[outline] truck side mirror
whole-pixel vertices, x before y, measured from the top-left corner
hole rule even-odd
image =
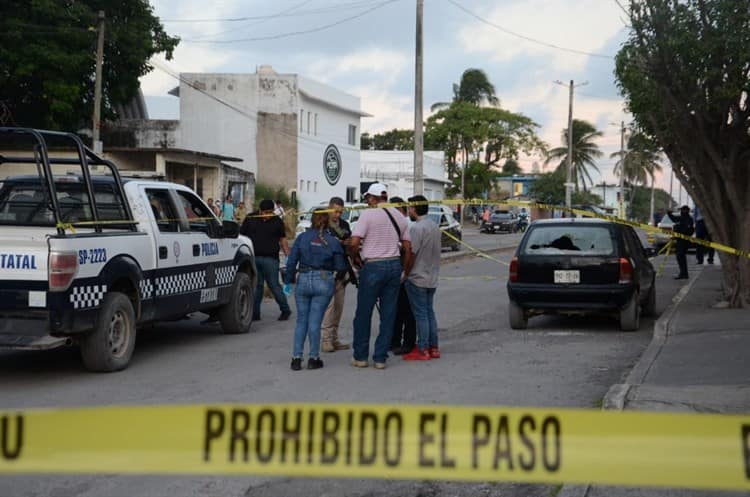
[[[240,227],[238,223],[234,221],[228,220],[223,220],[221,232],[223,238],[237,238],[240,233]]]

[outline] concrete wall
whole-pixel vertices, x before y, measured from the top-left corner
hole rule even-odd
[[[256,143],[257,129],[256,120],[258,105],[258,80],[256,74],[207,74],[183,73],[180,85],[180,141],[177,147],[193,150],[241,158],[244,160],[239,167],[253,173],[257,172]]]
[[[289,191],[294,189],[297,181],[297,117],[295,113],[277,114],[272,114],[261,112],[258,116],[257,147],[257,173],[256,178],[257,182],[276,187],[280,186]]]
[[[180,121],[176,120],[121,119],[114,123],[107,123],[102,131],[102,138],[105,152],[108,147],[149,148],[175,148],[180,141]]]

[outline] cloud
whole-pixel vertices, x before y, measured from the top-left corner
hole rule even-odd
[[[374,78],[388,86],[397,82],[410,61],[409,55],[403,52],[372,47],[338,56],[322,56],[315,62],[308,65],[307,73],[311,78],[328,83],[333,79],[353,77],[369,79]]]
[[[528,37],[568,48],[587,52],[600,53],[608,40],[623,27],[618,8],[614,3],[600,0],[580,0],[574,3],[555,0],[529,0],[517,2],[504,2],[485,15],[486,20]],[[550,68],[581,71],[587,63],[587,57],[547,47],[517,38],[472,18],[467,21],[457,34],[457,39],[467,53],[489,53],[494,61],[507,61],[524,57],[544,57]],[[471,10],[481,16],[477,7]]]

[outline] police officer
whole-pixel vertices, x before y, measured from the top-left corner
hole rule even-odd
[[[690,215],[690,209],[687,205],[683,205],[680,209],[680,216],[675,215],[671,212],[666,213],[675,224],[673,232],[687,236],[692,236],[694,232],[694,223],[693,219]],[[676,238],[676,258],[679,268],[679,273],[674,279],[688,279],[687,258],[686,259],[687,250],[690,244],[688,241],[681,238]]]
[[[695,219],[695,234],[697,238],[711,242],[712,240],[711,236],[706,226],[704,218],[700,209],[696,206],[694,213]],[[708,257],[708,264],[714,264],[714,258],[715,252],[712,247],[706,247],[702,245],[696,245],[696,261],[698,265],[703,264],[706,253]]]

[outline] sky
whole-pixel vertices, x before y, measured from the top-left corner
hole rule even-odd
[[[615,160],[609,156],[620,148],[619,122],[631,122],[615,83],[613,57],[628,35],[626,16],[614,0],[424,0],[424,116],[429,116],[431,103],[451,101],[453,86],[466,68],[482,68],[494,85],[502,107],[528,116],[540,125],[538,135],[552,147],[561,145],[561,131],[568,125],[568,81],[575,80],[574,118],[589,120],[605,135],[597,141],[604,154],[598,163],[601,174],[591,173],[595,181],[617,182],[612,172]],[[374,116],[362,120],[362,131],[372,133],[394,128],[412,128],[414,108],[414,67],[416,0],[160,0],[151,0],[156,15],[161,19],[168,33],[182,39],[171,61],[156,57],[174,72],[254,72],[259,65],[270,64],[278,73],[298,73],[362,98],[362,109]],[[179,117],[178,98],[166,94],[177,82],[174,77],[158,69],[140,79],[151,119],[175,119]],[[669,190],[669,166],[665,161],[665,172],[657,180],[657,185]],[[529,172],[534,161],[543,164],[543,157],[524,157],[520,163]]]

